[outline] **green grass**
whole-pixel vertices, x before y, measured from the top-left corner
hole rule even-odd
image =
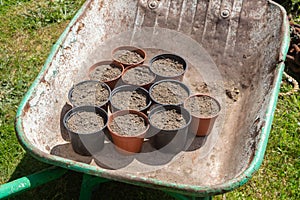
[[[300,13],[299,14],[300,6],[300,0],[273,0],[278,3],[279,3],[283,6],[284,6],[288,13],[295,15],[293,16],[296,17],[298,21],[299,19],[299,17],[298,17]]]
[[[42,66],[53,44],[58,38],[76,11],[85,0],[54,0],[50,1],[44,0],[37,1],[23,0],[0,0],[0,107],[0,184],[30,174],[48,166],[39,162],[26,153],[19,144],[14,132],[14,119],[18,105]],[[300,199],[299,192],[299,169],[300,143],[299,139],[300,129],[300,97],[299,93],[292,96],[279,99],[265,158],[261,168],[247,184],[232,192],[226,194],[227,199]],[[69,172],[62,178],[16,197],[15,199],[77,199],[81,182],[81,174],[73,172]],[[97,193],[105,199],[173,199],[160,192],[113,182],[104,184],[99,188]],[[281,90],[286,90],[289,86],[284,86]],[[222,195],[215,198],[222,199]]]
[[[36,76],[44,62],[51,47],[57,39],[69,20],[76,11],[83,1],[54,1],[51,4],[50,1],[13,1],[0,1],[0,42],[1,46],[0,51],[0,124],[0,183],[8,181],[20,161],[23,157],[25,152],[18,143],[14,133],[14,119],[16,111],[21,99]],[[77,2],[68,10],[61,11],[64,2],[68,5],[72,3]],[[41,21],[41,25],[36,25],[36,21]],[[47,19],[52,19],[54,14],[56,20],[44,20]]]

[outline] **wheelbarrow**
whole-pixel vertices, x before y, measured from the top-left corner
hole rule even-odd
[[[207,198],[233,190],[246,183],[261,165],[268,140],[284,67],[284,63],[289,43],[289,25],[285,10],[273,1],[263,0],[246,1],[242,0],[175,0],[117,0],[113,1],[103,0],[87,0],[54,46],[43,68],[24,98],[18,110],[16,118],[16,130],[20,143],[32,156],[41,161],[58,167],[0,186],[2,198],[59,177],[66,169],[84,173],[82,192],[82,198],[89,196],[89,188],[97,183],[113,180],[135,185],[163,190],[174,196],[182,199],[193,198]],[[146,64],[154,56],[160,53],[171,52],[182,56],[187,60],[189,68],[183,80],[194,92],[201,91],[203,84],[207,87],[207,92],[216,97],[221,103],[222,110],[211,133],[207,137],[193,137],[187,148],[164,162],[152,163],[146,162],[153,157],[153,152],[142,152],[123,166],[115,166],[109,162],[117,159],[108,152],[101,155],[88,157],[80,156],[73,151],[61,124],[61,119],[68,108],[67,91],[75,84],[85,78],[89,67],[99,61],[110,58],[112,49],[123,45],[138,46],[147,52]],[[42,182],[33,182],[38,177],[44,177]]]

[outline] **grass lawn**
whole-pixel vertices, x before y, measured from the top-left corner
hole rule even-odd
[[[48,166],[27,155],[18,142],[14,130],[14,119],[18,105],[30,85],[37,75],[48,55],[51,47],[65,28],[71,18],[85,0],[41,0],[37,1],[23,0],[0,0],[0,126],[0,184],[4,183],[40,170]],[[223,196],[216,197],[216,199],[268,199],[300,199],[299,179],[300,169],[300,97],[299,93],[279,99],[266,154],[264,161],[260,169],[248,183],[238,189]],[[68,172],[64,177],[14,198],[17,199],[77,199],[79,194],[81,179],[81,175],[74,172]],[[173,199],[159,191],[152,190],[111,182],[103,185],[97,192],[105,199]]]

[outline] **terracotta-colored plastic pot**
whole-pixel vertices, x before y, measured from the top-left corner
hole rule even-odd
[[[105,65],[112,65],[118,67],[121,71],[121,73],[117,76],[109,80],[98,80],[98,81],[106,83],[110,88],[112,90],[113,90],[116,84],[121,77],[124,71],[124,66],[120,63],[113,61],[108,60],[106,61],[102,61],[95,64],[90,67],[88,71],[88,78],[90,79],[94,79],[91,76],[94,71],[98,68]]]
[[[144,62],[146,58],[146,53],[143,49],[132,46],[120,46],[112,51],[112,59],[117,62],[122,64],[125,68],[131,66],[136,66],[141,64],[144,63]],[[139,61],[130,63],[126,62],[124,62],[120,60],[116,57],[116,55],[118,51],[124,51],[122,50],[134,52],[140,55],[143,58]]]
[[[68,111],[65,115],[63,119],[63,122],[64,126],[68,133],[70,138],[72,147],[75,152],[81,155],[85,156],[89,156],[101,151],[104,145],[104,138],[105,138],[104,134],[107,124],[108,120],[108,116],[106,112],[106,111],[101,108],[93,106],[78,106],[80,107],[75,107]],[[81,133],[76,131],[76,132],[69,127],[68,126],[68,120],[75,114],[82,112],[90,112],[95,113],[103,118],[104,122],[104,126],[95,132],[91,133]]]
[[[158,81],[166,79],[172,79],[180,81],[182,81],[185,73],[187,70],[188,66],[185,60],[181,57],[177,55],[173,54],[161,54],[154,57],[150,60],[150,68],[152,72],[156,74],[156,81]],[[177,62],[178,63],[182,64],[183,66],[184,71],[181,73],[171,76],[164,75],[159,73],[154,69],[153,64],[156,61],[161,60],[164,59],[170,59]]]
[[[190,111],[190,110],[187,105],[188,103],[192,98],[204,96],[209,97],[210,100],[215,102],[218,107],[218,112],[210,116],[202,116],[198,114],[191,112],[192,120],[189,129],[189,131],[193,133],[198,136],[205,136],[209,135],[219,114],[221,110],[221,108],[220,104],[216,99],[211,96],[207,94],[195,94],[186,99],[184,103],[184,107],[188,110]]]
[[[127,67],[124,71],[123,76],[122,74],[122,79],[123,83],[127,84],[128,85],[133,85],[137,86],[142,87],[148,90],[155,81],[156,79],[156,74],[151,71],[149,67],[150,66],[144,65],[139,65],[137,66],[133,66]],[[154,77],[150,80],[144,83],[138,84],[125,80],[125,78],[124,78],[128,73],[132,73],[133,71],[137,69],[138,68],[144,68],[148,70],[151,77],[153,76]],[[135,73],[135,75],[134,75],[136,79],[140,79],[139,78],[139,74]],[[140,74],[141,77],[143,75],[141,74]]]
[[[120,153],[127,154],[132,154],[137,153],[141,151],[144,139],[145,136],[149,128],[149,124],[147,116],[143,113],[138,111],[132,110],[122,110],[116,112],[109,116],[108,123],[108,129],[116,148]],[[144,131],[135,136],[121,135],[111,130],[111,125],[114,119],[119,116],[125,115],[127,114],[136,114],[144,119],[147,127]]]

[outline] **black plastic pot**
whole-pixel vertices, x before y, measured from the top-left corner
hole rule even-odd
[[[152,103],[147,90],[141,87],[130,85],[124,85],[116,88],[112,91],[110,99],[110,108],[111,112],[115,112],[120,110],[124,110],[133,109],[131,108],[122,109],[116,106],[112,100],[113,96],[119,92],[128,91],[132,92],[135,91],[136,91],[145,95],[146,97],[146,106],[136,111],[144,112],[143,113],[147,114],[147,112],[151,104]],[[125,102],[126,102],[126,99],[121,99]]]
[[[96,80],[85,80],[75,85],[69,90],[68,97],[69,101],[73,107],[84,106],[95,106],[100,107],[107,111],[107,108],[111,93],[111,90],[109,86],[105,83],[100,82]],[[102,87],[103,87],[107,89],[109,94],[107,99],[102,103],[98,105],[95,104],[95,102],[89,102],[83,103],[79,105],[74,102],[72,98],[73,96],[73,92],[75,87],[81,85],[89,83],[89,82],[96,83],[100,83]],[[95,95],[93,94],[92,94],[90,95]]]
[[[168,80],[163,80],[156,82],[150,87],[149,91],[149,95],[151,99],[154,104],[165,105],[183,105],[185,99],[189,97],[191,92],[190,91],[188,87],[189,86],[187,86],[183,83],[179,81],[175,80],[170,80],[166,79]],[[152,93],[154,88],[161,83],[163,83],[164,82],[169,82],[177,84],[187,92],[187,97],[183,99],[182,100],[181,102],[174,104],[161,102],[157,100],[157,99],[153,97]],[[153,107],[157,107],[155,106],[157,105],[153,106]],[[152,108],[151,109],[152,111]]]
[[[189,112],[184,108],[182,106],[170,105],[166,105],[162,106],[158,106],[152,109],[148,116],[149,121],[150,123],[150,127],[149,134],[146,135],[149,139],[152,146],[157,149],[163,152],[170,153],[177,153],[183,150],[185,146],[187,138],[188,130],[188,128],[191,122],[191,116]],[[168,130],[164,130],[157,127],[153,125],[152,117],[155,113],[168,110],[172,110],[175,109],[178,113],[182,114],[182,115],[186,122],[186,124],[182,127],[178,129]]]
[[[71,110],[67,112],[63,119],[63,123],[69,135],[71,142],[72,147],[75,152],[81,155],[88,156],[93,155],[100,151],[103,148],[104,144],[104,139],[105,137],[104,132],[107,126],[108,118],[107,112],[101,108],[93,106],[78,106],[80,107],[75,107],[71,109]],[[72,115],[73,115],[79,112],[92,112],[97,114],[103,118],[104,122],[104,126],[96,132],[90,133],[78,133],[71,130],[70,129],[67,124],[68,120],[70,119]]]
[[[156,74],[156,81],[158,81],[166,79],[173,79],[177,80],[182,81],[185,73],[186,72],[188,67],[186,61],[181,57],[177,55],[173,54],[161,54],[154,57],[150,60],[150,70],[154,73]],[[174,75],[175,76],[169,76],[163,75],[157,72],[153,69],[153,63],[158,60],[162,59],[166,59],[168,58],[172,60],[176,61],[181,64],[183,65],[183,67],[184,71],[182,73]]]

